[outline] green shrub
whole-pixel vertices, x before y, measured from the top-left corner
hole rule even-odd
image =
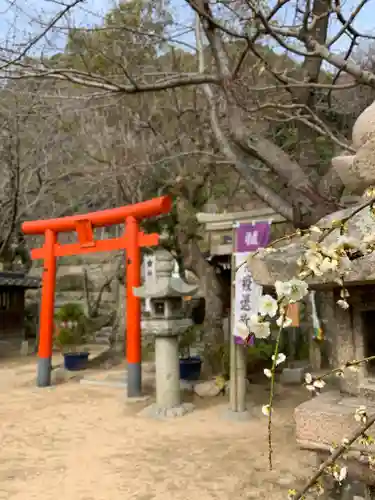
[[[190,349],[193,344],[200,340],[202,333],[202,325],[192,325],[186,329],[179,337],[179,349],[180,357],[184,358],[190,356]]]
[[[67,303],[58,310],[55,315],[55,335],[54,342],[57,348],[65,352],[76,352],[81,346],[87,342],[88,338],[88,322],[82,306],[76,303]]]
[[[274,346],[272,342],[268,342],[261,339],[255,339],[254,345],[248,347],[248,352],[247,356],[248,362],[255,361],[264,360],[268,360],[272,357],[274,350]]]

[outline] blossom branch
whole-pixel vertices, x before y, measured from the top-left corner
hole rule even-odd
[[[334,451],[326,461],[322,463],[318,470],[308,481],[304,487],[298,492],[291,496],[291,500],[299,500],[303,499],[305,494],[317,483],[319,479],[329,467],[330,467],[347,451],[350,446],[372,426],[375,422],[375,414],[369,418],[366,418],[366,422],[354,431],[348,439],[344,440],[342,444]]]
[[[274,396],[275,388],[275,378],[276,368],[278,364],[278,357],[283,328],[283,325],[279,329],[278,334],[276,340],[273,358],[272,362],[271,375],[270,390],[268,408],[269,406],[268,419],[268,457],[269,469],[272,470],[273,466],[272,457],[273,453],[272,438],[272,412]],[[284,323],[285,315],[282,318],[282,324]]]

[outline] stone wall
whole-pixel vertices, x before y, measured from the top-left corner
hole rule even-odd
[[[56,309],[69,302],[80,303],[87,310],[87,303],[85,291],[84,271],[88,272],[87,277],[88,292],[91,304],[95,302],[104,284],[116,273],[121,253],[105,253],[88,255],[84,257],[76,256],[58,259],[56,282],[55,303]],[[125,300],[126,295],[123,291],[124,287],[117,279],[113,279],[103,291],[99,310],[98,331],[95,337],[98,343],[108,343],[112,333],[112,328],[108,323],[109,315],[118,309],[119,300]],[[40,290],[27,290],[26,295],[26,302],[29,306],[33,303],[39,310]],[[121,317],[115,326],[117,331],[116,338],[119,343],[123,343],[125,332],[125,323]],[[43,269],[40,262],[36,262],[30,272],[30,276],[42,277]],[[124,314],[122,308],[118,313]]]
[[[106,280],[115,273],[120,255],[113,252],[106,254],[93,254],[82,258],[78,256],[63,258],[59,259],[57,268],[56,285],[56,293],[55,300],[57,306],[68,302],[85,302],[84,291],[84,268],[87,271],[89,295],[94,299]],[[116,285],[112,282],[110,286],[102,293],[102,299],[103,309],[110,309],[114,307],[116,303]],[[34,276],[41,277],[43,270],[39,262],[30,270],[30,275]],[[27,295],[28,300],[33,300],[39,292],[29,291]]]

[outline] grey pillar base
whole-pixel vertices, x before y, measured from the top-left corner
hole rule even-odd
[[[130,398],[134,397],[139,398],[142,394],[142,380],[141,367],[141,363],[128,363],[127,368],[127,397]]]
[[[173,409],[181,406],[179,367],[178,338],[176,335],[161,336],[160,334],[155,337],[155,359],[156,381],[156,403],[158,408],[165,409]]]
[[[153,404],[143,409],[139,414],[139,415],[159,420],[162,419],[177,418],[182,417],[190,413],[194,410],[194,405],[191,403],[182,403],[174,407],[164,408],[157,405],[158,404]]]
[[[233,413],[242,413],[246,411],[246,391],[247,387],[246,366],[246,358],[247,352],[243,345],[235,344],[233,339],[231,346],[230,375],[230,386],[229,390],[230,408]]]
[[[226,420],[238,422],[245,422],[252,418],[254,416],[251,412],[247,410],[241,411],[233,411],[232,409],[228,408],[223,411],[222,416],[223,419]]]
[[[37,369],[37,387],[46,387],[51,386],[51,375],[52,367],[51,358],[38,358]]]

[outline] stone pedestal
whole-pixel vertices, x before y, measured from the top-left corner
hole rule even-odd
[[[156,403],[142,411],[142,414],[156,418],[175,417],[183,416],[194,408],[192,404],[181,404],[179,368],[179,353],[178,336],[184,332],[192,324],[191,320],[184,317],[183,297],[195,294],[198,289],[198,285],[189,285],[178,276],[173,275],[174,263],[172,255],[160,248],[155,254],[155,277],[143,286],[132,290],[135,295],[149,301],[148,316],[143,318],[142,325],[142,331],[155,337],[156,392]]]
[[[156,398],[156,403],[148,407],[141,411],[141,415],[158,419],[163,418],[171,418],[180,417],[194,410],[194,405],[190,403],[185,403],[181,402],[179,362],[178,336],[173,332],[177,331],[172,327],[169,332],[166,325],[164,333],[158,332],[155,336],[155,352]]]
[[[178,406],[181,401],[180,392],[179,369],[178,340],[177,336],[157,336],[155,339],[155,355],[156,377],[156,405],[162,409],[169,409]]]

